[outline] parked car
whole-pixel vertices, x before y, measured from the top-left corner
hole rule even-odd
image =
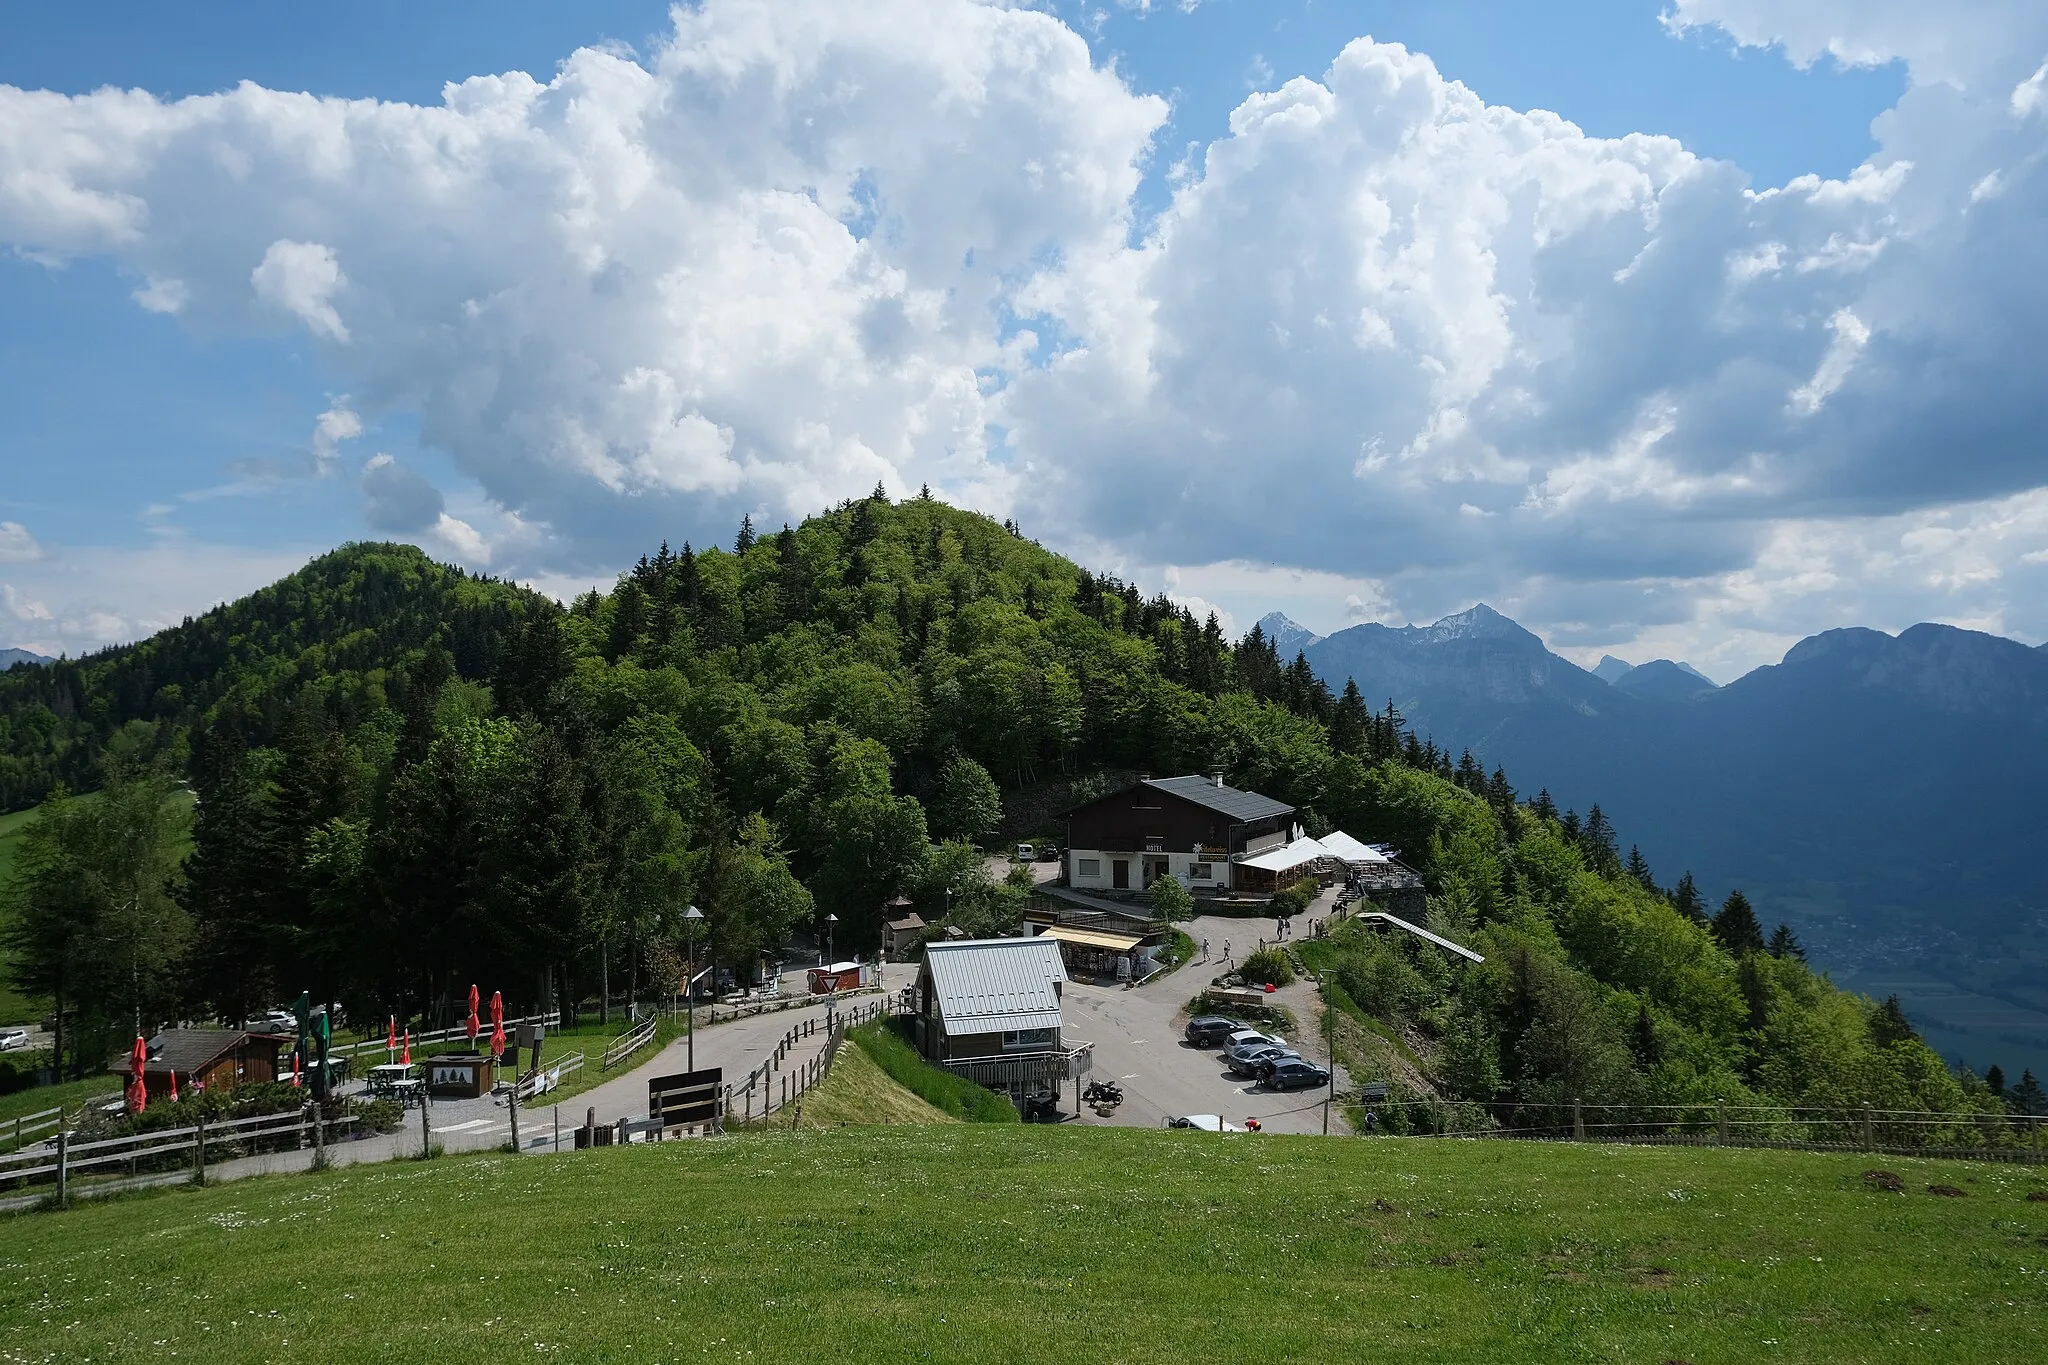
[[[30,1032],[24,1028],[15,1027],[0,1029],[0,1051],[24,1050],[30,1046]]]
[[[1049,843],[1037,846],[1038,860],[1042,862],[1059,862],[1061,857],[1061,852],[1057,845]]]
[[[297,1031],[298,1023],[295,1013],[282,1009],[272,1009],[251,1017],[243,1023],[243,1027],[252,1031],[276,1033],[288,1033]]]
[[[1218,1114],[1195,1114],[1168,1118],[1164,1126],[1170,1129],[1193,1129],[1211,1132],[1240,1133],[1246,1131],[1241,1126],[1222,1120]]]
[[[1274,1044],[1241,1050],[1226,1059],[1226,1065],[1233,1074],[1250,1077],[1264,1077],[1275,1062],[1301,1056],[1296,1050],[1281,1044]]]
[[[1035,861],[1035,848],[1033,844],[1028,842],[1023,842],[1016,845],[1014,861],[1026,863]]]
[[[1184,1029],[1184,1037],[1191,1045],[1204,1048],[1222,1045],[1233,1033],[1241,1032],[1242,1026],[1239,1021],[1218,1016],[1199,1016],[1190,1020]]]
[[[1255,1031],[1246,1031],[1234,1036],[1224,1047],[1226,1063],[1232,1062],[1245,1055],[1276,1046],[1286,1046],[1285,1039]]]
[[[1326,1085],[1330,1082],[1331,1074],[1326,1068],[1299,1058],[1282,1061],[1275,1065],[1265,1082],[1271,1089],[1284,1090],[1314,1088]]]

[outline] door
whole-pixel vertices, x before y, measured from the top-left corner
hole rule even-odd
[[[1129,861],[1122,859],[1115,859],[1113,863],[1113,889],[1129,889]]]

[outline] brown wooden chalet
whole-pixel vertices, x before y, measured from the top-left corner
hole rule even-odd
[[[181,1095],[190,1094],[199,1083],[208,1091],[225,1091],[244,1084],[266,1083],[279,1079],[279,1055],[291,1045],[288,1038],[243,1030],[175,1028],[160,1032],[148,1042],[144,1079],[149,1098],[168,1098],[171,1073],[175,1070]],[[125,1058],[117,1060],[116,1069],[125,1073],[128,1064]]]
[[[1173,875],[1197,892],[1233,890],[1234,861],[1286,844],[1295,808],[1259,794],[1228,787],[1220,773],[1143,780],[1069,811],[1066,870],[1069,884],[1076,889],[1111,892],[1144,890],[1162,875]]]

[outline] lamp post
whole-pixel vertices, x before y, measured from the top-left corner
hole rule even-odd
[[[683,917],[686,930],[687,955],[686,978],[684,985],[688,1019],[687,1034],[688,1069],[694,1073],[694,936],[697,924],[704,919],[703,913],[693,904],[686,908]]]
[[[821,966],[830,965],[833,957],[833,944],[834,930],[838,920],[836,914],[828,913],[825,921],[826,931],[825,957],[821,962]]]

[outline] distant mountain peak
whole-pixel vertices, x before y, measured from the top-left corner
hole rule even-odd
[[[1491,639],[1533,643],[1540,649],[1544,648],[1539,638],[1515,621],[1482,602],[1462,612],[1443,617],[1424,630],[1425,635],[1438,640],[1467,639]]]
[[[1277,653],[1284,660],[1291,660],[1293,655],[1321,642],[1326,637],[1316,634],[1279,611],[1274,611],[1261,618],[1257,625],[1273,644]]]
[[[1635,666],[1610,654],[1604,654],[1596,666],[1591,671],[1593,675],[1610,684],[1614,684],[1633,670]]]
[[[51,658],[28,650],[10,647],[0,649],[0,672],[19,664],[43,665],[55,662]]]

